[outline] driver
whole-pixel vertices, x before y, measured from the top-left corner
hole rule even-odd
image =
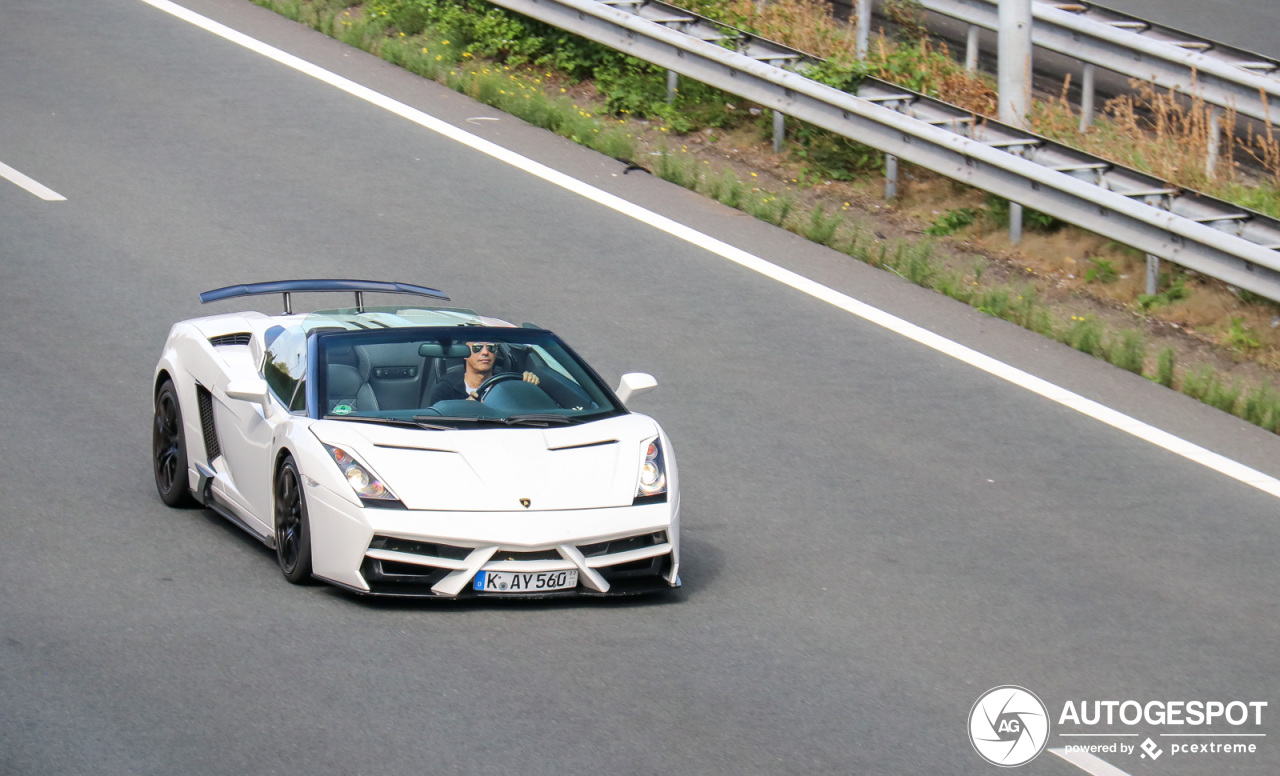
[[[460,399],[477,400],[476,391],[482,383],[493,375],[495,362],[499,347],[498,343],[478,342],[466,342],[470,352],[466,358],[464,370],[450,370],[433,389],[428,404],[434,404],[439,401]],[[540,380],[534,373],[527,371],[523,373],[523,380],[536,386]]]

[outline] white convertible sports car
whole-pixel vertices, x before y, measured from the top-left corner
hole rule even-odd
[[[466,310],[425,305],[364,307],[365,292],[407,294],[448,302],[437,290],[400,283],[348,280],[294,280],[227,287],[202,293],[202,303],[257,294],[284,294],[285,314],[272,316],[250,311],[187,320],[172,326],[156,369],[154,384],[153,464],[159,496],[170,506],[204,504],[276,550],[280,569],[291,583],[315,578],[364,594],[451,597],[605,595],[647,592],[679,586],[679,486],[672,445],[655,420],[625,408],[630,399],[657,386],[649,374],[627,373],[615,393],[555,334],[528,324],[519,327]],[[291,293],[354,291],[356,307],[301,314],[291,313]]]

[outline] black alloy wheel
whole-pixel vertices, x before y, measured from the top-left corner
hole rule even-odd
[[[301,479],[293,459],[288,457],[281,467],[275,482],[274,493],[275,533],[277,556],[282,573],[288,581],[294,584],[305,584],[311,579],[312,567],[311,539],[305,499],[301,486]]]
[[[170,507],[193,507],[196,503],[189,490],[188,465],[181,411],[173,381],[165,380],[156,395],[153,428],[153,467],[157,489],[162,501]]]

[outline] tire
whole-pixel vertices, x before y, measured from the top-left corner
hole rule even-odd
[[[302,482],[293,458],[286,458],[275,480],[273,496],[276,547],[278,563],[285,579],[294,584],[307,584],[311,581],[312,569],[312,553],[310,531],[305,496],[302,490]]]
[[[189,490],[188,459],[185,446],[185,435],[180,406],[175,388],[171,380],[166,379],[156,394],[153,424],[153,470],[159,495],[163,502],[170,507],[192,507],[198,505]]]

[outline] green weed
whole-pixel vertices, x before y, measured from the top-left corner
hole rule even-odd
[[[1086,270],[1084,277],[1085,281],[1090,283],[1097,282],[1104,284],[1110,284],[1115,282],[1120,277],[1109,260],[1086,257],[1088,261],[1095,265]]]
[[[1276,420],[1280,418],[1280,400],[1270,382],[1258,386],[1245,394],[1243,403],[1239,409],[1240,417],[1253,424],[1263,427],[1274,427]]]
[[[926,234],[933,236],[949,236],[970,225],[976,220],[976,212],[969,208],[961,208],[947,211],[943,214],[924,230]]]
[[[1204,401],[1209,392],[1218,385],[1216,374],[1212,367],[1205,365],[1185,375],[1182,386],[1182,392],[1193,399]]]
[[[1238,383],[1234,383],[1230,386],[1214,381],[1210,386],[1202,401],[1225,412],[1232,413],[1241,393],[1241,388]]]
[[[1024,229],[1046,232],[1051,232],[1063,227],[1065,223],[1053,217],[1033,209],[1023,207],[1022,220]],[[1008,200],[991,195],[986,195],[985,202],[987,212],[994,223],[999,227],[1008,228],[1010,221],[1010,204]]]
[[[1088,354],[1098,356],[1103,355],[1104,328],[1102,322],[1092,315],[1072,316],[1072,322],[1064,335],[1066,344]]]
[[[987,288],[977,294],[975,307],[980,311],[994,317],[1005,318],[1009,315],[1010,307],[1010,293],[1008,289],[1003,287]]]
[[[1185,285],[1185,276],[1179,275],[1171,279],[1166,289],[1156,294],[1142,294],[1137,297],[1137,302],[1143,311],[1148,311],[1153,308],[1167,305],[1179,300],[1185,299],[1190,293]]]
[[[1144,367],[1146,355],[1146,339],[1140,330],[1130,328],[1120,332],[1119,341],[1108,353],[1111,363],[1120,368],[1141,375]]]
[[[824,245],[831,246],[837,230],[842,220],[838,213],[828,217],[824,206],[816,204],[810,212],[808,222],[803,235],[811,241]]]
[[[696,188],[700,176],[696,170],[696,167],[686,155],[673,153],[663,149],[656,158],[653,169],[654,174],[658,177],[683,187],[692,189]]]
[[[873,242],[869,236],[869,230],[859,224],[850,231],[849,241],[840,249],[849,256],[857,260],[870,263],[869,248]]]
[[[1232,317],[1227,335],[1227,341],[1230,347],[1238,352],[1245,352],[1261,348],[1261,343],[1254,332],[1244,324],[1242,317]]]
[[[904,244],[901,248],[901,259],[899,264],[907,280],[922,287],[930,287],[933,279],[939,271],[939,267],[932,257],[933,247],[931,243],[924,241],[908,245]]]
[[[1172,387],[1175,374],[1175,362],[1176,358],[1174,349],[1171,347],[1166,347],[1160,351],[1157,357],[1157,361],[1156,374],[1154,380],[1159,384],[1166,387]]]
[[[974,287],[968,280],[966,274],[948,271],[939,273],[933,282],[933,289],[949,297],[965,303],[971,303],[974,295]]]

